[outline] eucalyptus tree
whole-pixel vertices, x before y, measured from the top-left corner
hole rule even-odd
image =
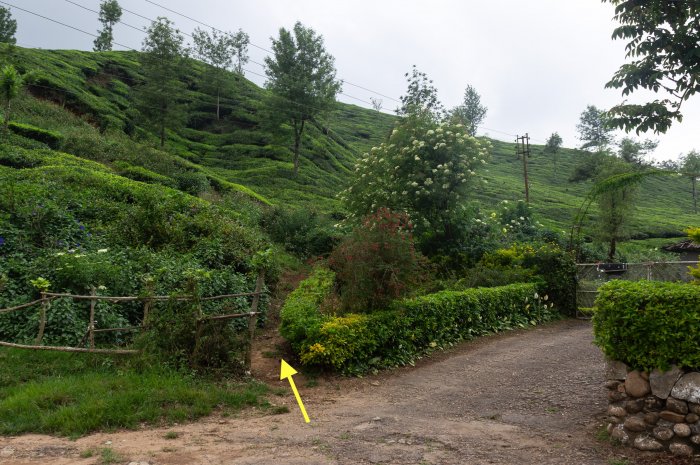
[[[147,36],[144,40],[143,45],[142,70],[144,78],[143,84],[136,89],[136,96],[137,106],[146,123],[156,129],[159,136],[161,147],[165,145],[166,129],[174,129],[183,124],[185,117],[184,106],[181,102],[181,97],[186,87],[181,80],[188,51],[185,47],[182,34],[177,30],[173,28],[173,23],[165,17],[158,17],[147,30]]]
[[[17,22],[12,17],[11,13],[7,8],[0,6],[0,43],[5,43],[13,45],[17,42],[15,36],[17,28]]]
[[[333,57],[325,50],[323,38],[312,29],[297,22],[292,30],[281,28],[277,39],[272,39],[273,56],[265,58],[267,81],[265,85],[271,94],[268,103],[269,108],[292,126],[294,139],[293,152],[293,166],[294,176],[298,174],[301,143],[306,123],[321,114],[331,109],[335,104],[335,96],[341,89],[342,83],[336,79],[336,71]]]
[[[465,90],[462,104],[456,107],[450,112],[453,119],[465,126],[467,134],[471,136],[475,136],[479,125],[483,122],[487,112],[487,107],[481,104],[481,97],[473,86],[468,85]]]
[[[103,28],[99,32],[98,36],[94,42],[94,51],[107,51],[112,50],[113,40],[113,28],[116,23],[120,21],[122,14],[122,9],[117,0],[103,0],[100,5],[99,20],[102,24]]]

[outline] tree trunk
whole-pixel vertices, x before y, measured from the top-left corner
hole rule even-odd
[[[294,144],[294,157],[293,161],[294,171],[295,178],[298,174],[299,163],[300,145],[302,135],[304,130],[305,120],[302,119],[299,126],[295,120],[294,125],[294,133],[295,137]]]
[[[616,251],[616,238],[612,237],[610,241],[609,248],[608,257],[608,261],[612,263],[613,261],[614,263],[614,258]]]

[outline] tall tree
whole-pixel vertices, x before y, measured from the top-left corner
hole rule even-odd
[[[700,154],[695,150],[691,150],[690,152],[681,158],[680,163],[681,173],[684,175],[689,177],[691,181],[693,203],[694,209],[694,213],[698,214],[697,203],[697,181],[700,176]]]
[[[563,140],[557,132],[553,132],[547,140],[545,146],[543,150],[544,153],[551,156],[553,163],[554,169],[556,169],[557,164],[559,156],[559,152],[563,142]]]
[[[623,137],[618,143],[618,157],[628,163],[640,165],[644,164],[644,157],[655,150],[658,145],[658,141],[647,139],[643,141],[639,141],[629,137]]]
[[[94,51],[108,51],[112,50],[113,38],[113,28],[116,23],[120,21],[122,14],[122,9],[117,0],[103,0],[100,5],[99,20],[102,23],[103,27],[94,42]]]
[[[157,130],[162,148],[165,142],[166,129],[174,129],[183,123],[185,116],[180,98],[186,87],[179,78],[182,74],[187,52],[183,44],[183,37],[178,30],[174,29],[171,21],[164,17],[158,17],[147,30],[147,36],[143,43],[142,69],[144,77],[144,82],[137,90],[137,105],[146,122]]]
[[[244,73],[243,66],[248,63],[249,59],[248,52],[248,47],[250,42],[249,35],[240,29],[233,37],[233,46],[235,54],[237,60],[235,69],[237,73],[243,75]]]
[[[600,152],[606,151],[613,139],[612,134],[613,129],[609,126],[605,111],[599,109],[592,105],[588,105],[585,110],[580,116],[580,120],[576,127],[579,133],[579,138],[582,142],[581,149],[592,150]]]
[[[298,175],[300,148],[306,122],[335,105],[335,96],[341,89],[342,83],[337,80],[333,57],[325,50],[322,36],[318,35],[311,29],[297,22],[291,32],[281,27],[278,39],[272,39],[273,56],[265,58],[267,81],[265,85],[272,92],[268,105],[292,125],[294,137],[293,156],[294,175]]]
[[[601,0],[615,5],[615,19],[621,24],[613,32],[612,38],[627,40],[626,53],[629,62],[621,66],[606,87],[622,89],[622,94],[626,96],[641,88],[655,92],[663,91],[667,94],[666,98],[640,105],[623,103],[614,107],[609,111],[612,125],[629,131],[634,129],[639,133],[650,129],[656,132],[666,132],[674,120],[682,121],[681,105],[691,96],[700,90],[700,67],[697,60],[700,55],[700,1],[650,0]]]
[[[634,211],[634,200],[639,187],[635,184],[627,184],[608,189],[603,189],[597,199],[599,211],[597,238],[608,245],[607,259],[611,262],[615,260],[618,242],[628,237],[630,224]],[[628,165],[613,158],[599,171],[597,178],[598,186],[616,176],[628,173],[633,169]]]
[[[430,116],[433,120],[441,120],[444,116],[445,110],[437,96],[437,90],[432,81],[428,78],[426,73],[419,71],[414,64],[411,72],[404,73],[409,85],[406,94],[400,97],[401,105],[396,111],[398,115],[403,116],[423,114]]]
[[[487,112],[487,107],[481,104],[481,97],[473,86],[468,85],[465,90],[464,96],[462,104],[454,108],[451,112],[452,118],[461,124],[465,126],[467,134],[475,136],[479,125],[483,122]]]
[[[15,35],[17,27],[17,22],[12,17],[11,13],[7,8],[0,6],[0,43],[5,43],[13,45],[16,43]]]
[[[233,34],[229,32],[219,32],[215,30],[207,32],[197,27],[192,35],[194,43],[194,50],[195,54],[198,58],[214,67],[214,71],[205,73],[205,78],[208,85],[212,87],[216,94],[216,112],[217,120],[220,119],[220,97],[223,87],[226,82],[226,72],[232,67],[235,54],[235,38]]]
[[[23,78],[12,65],[5,65],[0,72],[0,96],[4,104],[4,120],[3,124],[6,131],[7,130],[10,118],[11,110],[11,102],[19,93],[23,85]]]

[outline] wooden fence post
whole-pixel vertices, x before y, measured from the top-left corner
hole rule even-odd
[[[250,313],[248,325],[248,337],[249,335],[246,357],[246,370],[250,372],[252,364],[253,337],[257,323],[257,311],[264,282],[264,272],[262,269],[258,275],[252,303]]]
[[[45,329],[48,306],[50,305],[49,301],[45,293],[43,291],[40,295],[42,300],[40,308],[39,327],[38,334],[35,343],[36,345],[40,345],[42,341]]]
[[[97,299],[90,299],[90,318],[88,332],[89,330],[89,345],[90,349],[94,349],[95,347],[94,332],[95,334],[95,310]],[[91,289],[91,296],[96,296],[96,290],[94,286]]]
[[[142,327],[146,327],[146,322],[149,315],[152,300],[149,298],[145,301],[144,306],[143,316],[142,323]]]

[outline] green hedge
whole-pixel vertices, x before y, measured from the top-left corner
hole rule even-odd
[[[323,315],[319,308],[330,295],[333,288],[334,277],[331,271],[319,269],[290,295],[281,312],[281,333],[290,342],[304,364],[325,366],[347,373],[362,373],[374,368],[410,364],[420,355],[434,348],[493,332],[536,324],[553,318],[555,314],[550,303],[537,294],[537,284],[516,284],[492,288],[480,288],[457,292],[447,291],[398,302],[391,309],[365,314],[348,314],[341,316]]]
[[[621,361],[636,369],[649,370],[657,368],[665,369],[673,364],[692,369],[700,368],[700,286],[685,284],[644,281],[634,282],[614,280],[601,287],[595,305],[596,309],[593,320],[594,326],[595,342],[609,358]]]
[[[31,125],[12,122],[8,124],[9,129],[18,135],[44,143],[51,148],[56,150],[59,149],[63,140],[63,135],[57,132],[45,130]]]

